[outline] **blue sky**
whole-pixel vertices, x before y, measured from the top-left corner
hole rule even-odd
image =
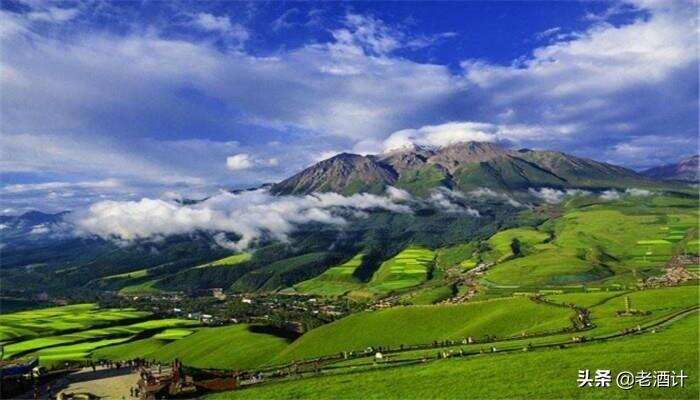
[[[32,207],[50,211],[79,208],[100,200],[151,197],[205,196],[219,187],[239,187],[279,180],[319,160],[342,151],[374,153],[409,143],[439,145],[458,140],[492,140],[518,147],[554,149],[638,169],[675,160],[698,151],[697,2],[638,0],[627,2],[320,2],[50,2],[5,0],[0,8],[1,84],[0,157],[2,213],[17,213]]]

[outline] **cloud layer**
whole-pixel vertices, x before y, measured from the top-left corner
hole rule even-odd
[[[464,54],[457,66],[431,55],[431,48],[438,42],[468,40],[465,32],[422,33],[420,27],[385,21],[373,14],[347,11],[337,18],[324,17],[323,8],[307,13],[285,9],[273,25],[277,31],[299,23],[317,30],[311,39],[282,44],[273,50],[256,48],[262,33],[248,23],[253,6],[234,15],[220,10],[185,11],[165,2],[162,17],[140,22],[116,3],[53,6],[29,1],[19,10],[0,9],[0,51],[11,56],[1,58],[0,170],[15,183],[100,181],[117,178],[140,195],[153,195],[144,187],[187,187],[244,186],[283,179],[314,161],[319,155],[344,150],[379,152],[411,143],[441,145],[467,140],[501,141],[524,147],[552,148],[638,168],[669,162],[697,149],[698,51],[696,4],[692,2],[630,2],[611,4],[606,12],[587,17],[582,29],[570,32],[556,25],[535,35],[538,44],[525,49],[521,57],[502,64]],[[102,20],[117,21],[108,28],[94,22]],[[614,19],[623,12],[624,22]]]
[[[131,240],[188,233],[196,230],[234,233],[240,235],[240,241],[229,244],[238,249],[244,248],[263,235],[279,240],[286,240],[288,234],[292,232],[296,225],[312,222],[341,225],[347,221],[335,211],[346,209],[355,211],[382,210],[403,213],[412,212],[409,206],[395,203],[391,198],[367,194],[359,194],[347,197],[333,193],[327,193],[296,197],[291,196],[279,197],[272,196],[264,189],[236,194],[223,192],[194,205],[184,205],[167,200],[145,198],[138,201],[101,201],[71,215],[70,220],[80,232],[96,235],[106,239]]]

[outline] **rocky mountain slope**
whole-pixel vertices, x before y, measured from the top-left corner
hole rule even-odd
[[[412,147],[377,155],[366,156],[344,153],[320,162],[285,180],[272,186],[272,192],[276,194],[307,194],[313,192],[333,191],[345,194],[361,192],[381,192],[389,184],[420,195],[435,187],[442,186],[464,190],[482,187],[503,190],[525,190],[532,187],[574,187],[601,188],[654,185],[653,181],[631,170],[605,163],[557,152],[524,149],[514,150],[504,148],[492,143],[478,142],[465,142],[437,148]]]

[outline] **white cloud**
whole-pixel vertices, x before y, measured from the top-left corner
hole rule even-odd
[[[389,24],[375,17],[351,13],[337,26],[325,25],[332,39],[309,42],[263,55],[238,46],[251,33],[225,15],[188,13],[186,24],[196,24],[199,33],[171,35],[173,26],[134,24],[119,34],[82,24],[80,19],[100,10],[83,2],[76,17],[35,2],[31,6],[33,15],[0,10],[0,51],[13,56],[0,59],[0,109],[1,171],[32,173],[57,172],[73,177],[69,180],[138,179],[164,183],[182,182],[197,185],[231,178],[222,160],[231,154],[246,153],[255,161],[277,159],[279,164],[261,161],[257,167],[239,171],[236,183],[275,180],[294,172],[326,148],[351,149],[366,153],[417,142],[435,145],[467,140],[507,140],[529,147],[548,147],[631,166],[648,166],[671,161],[697,146],[697,90],[698,60],[696,4],[683,2],[636,2],[633,6],[646,12],[629,23],[608,24],[601,18],[586,30],[563,37],[549,33],[550,42],[510,64],[494,64],[477,60],[464,60],[461,71],[454,71],[445,65],[415,60],[397,52],[430,44],[434,38]],[[226,133],[237,145],[227,144],[224,151],[211,144],[208,152],[171,151],[186,144],[146,145],[145,136],[160,144],[170,137],[206,138],[194,132]],[[275,148],[262,146],[249,126],[265,130],[264,142],[278,140],[285,143]],[[73,24],[67,29],[47,31],[47,19]],[[222,45],[220,38],[229,36],[235,43]]]
[[[652,195],[652,192],[648,190],[644,189],[633,188],[629,188],[625,190],[625,194],[630,196],[639,197],[644,197]]]
[[[565,192],[556,189],[550,188],[541,188],[537,190],[530,188],[529,192],[533,195],[544,200],[546,203],[553,204],[557,204],[561,202],[565,196]]]
[[[48,7],[41,10],[32,11],[28,13],[28,18],[32,20],[39,21],[55,23],[59,23],[68,21],[74,18],[79,14],[79,10],[76,8],[66,8],[52,7]]]
[[[572,189],[562,190],[550,188],[546,188],[534,189],[530,188],[529,193],[539,198],[543,199],[546,203],[551,204],[558,204],[566,197],[587,196],[592,194],[590,191],[578,189]]]
[[[517,201],[510,196],[506,193],[497,192],[489,188],[485,188],[481,187],[483,188],[478,188],[469,192],[468,194],[477,198],[482,197],[489,197],[504,200],[509,204],[514,207],[521,207],[524,205]]]
[[[192,184],[201,184],[203,179],[190,175],[191,167],[170,168],[155,157],[143,157],[143,153],[130,151],[136,140],[125,146],[109,138],[102,137],[85,140],[78,136],[68,135],[11,134],[3,132],[0,136],[0,147],[2,151],[0,159],[0,169],[4,172],[17,172],[50,171],[56,173],[75,174],[80,177],[99,171],[109,176],[100,181],[107,181],[125,177],[130,178],[137,177],[143,181],[147,181],[171,184],[181,182]],[[141,151],[150,147],[166,148],[167,143],[138,142]],[[182,153],[177,156],[183,158]]]
[[[40,235],[48,233],[52,230],[47,226],[43,224],[40,224],[38,225],[33,226],[30,232],[31,235]]]
[[[107,179],[99,181],[69,182],[48,182],[28,184],[17,184],[7,185],[1,188],[0,187],[0,192],[11,193],[19,193],[31,191],[62,190],[77,188],[99,189],[118,188],[122,186],[122,184],[119,180],[113,179]]]
[[[217,16],[207,13],[199,13],[193,16],[193,24],[202,29],[208,31],[216,32],[224,34],[240,42],[244,42],[249,39],[250,35],[248,31],[243,25],[236,23],[231,23],[229,16]]]
[[[469,141],[490,142],[505,140],[516,142],[537,139],[543,140],[550,136],[555,136],[571,129],[565,126],[547,127],[532,125],[520,125],[496,124],[472,121],[465,122],[450,122],[445,124],[424,126],[416,129],[405,129],[393,133],[382,143],[382,151],[390,151],[414,145],[429,146],[445,146],[456,143]]]
[[[600,196],[600,199],[609,201],[616,200],[620,199],[620,194],[617,190],[611,189],[612,190],[607,190],[602,192]]]
[[[447,188],[440,187],[434,190],[427,201],[444,212],[453,213],[464,213],[476,217],[480,217],[479,211],[454,200],[464,200],[465,198],[461,192],[451,190]]]
[[[236,171],[248,169],[253,167],[254,163],[250,155],[245,153],[241,153],[231,156],[227,157],[226,162],[227,167],[229,170]]]
[[[536,34],[537,39],[544,39],[552,36],[560,32],[561,31],[561,27],[557,26],[545,30]]]
[[[392,200],[397,201],[408,201],[412,199],[412,196],[406,191],[392,186],[388,186],[386,190],[387,194]]]
[[[362,211],[377,209],[406,213],[411,211],[408,206],[394,203],[391,199],[369,194],[358,194],[347,197],[333,193],[314,194],[302,197],[289,196],[273,197],[265,189],[234,194],[223,192],[194,205],[183,205],[165,200],[144,198],[138,201],[106,201],[95,203],[87,209],[78,211],[70,217],[79,231],[109,239],[131,240],[186,233],[196,230],[216,232],[229,232],[238,234],[242,238],[234,245],[239,249],[247,247],[255,240],[264,235],[280,240],[286,240],[288,234],[292,232],[297,224],[316,222],[332,224],[343,224],[347,221],[334,211],[339,208]],[[229,248],[232,243],[224,243]]]
[[[681,87],[698,87],[698,51],[696,5],[692,2],[664,2],[657,4],[639,2],[633,5],[646,13],[627,24],[595,23],[587,30],[559,39],[508,65],[492,64],[478,60],[467,60],[462,65],[473,92],[480,92],[480,107],[487,109],[494,115],[507,115],[507,121],[545,126],[567,125],[575,128],[551,136],[548,140],[561,149],[571,149],[580,155],[599,156],[602,148],[610,150],[617,145],[640,137],[661,136],[672,140],[657,143],[656,150],[647,149],[635,157],[620,157],[610,153],[610,161],[621,162],[638,167],[659,151],[680,157],[679,148],[671,142],[678,138],[690,139],[697,148],[697,93],[684,92]],[[637,148],[620,144],[620,152]],[[614,3],[610,8],[619,13],[620,9]],[[634,7],[624,6],[621,11],[628,12]]]

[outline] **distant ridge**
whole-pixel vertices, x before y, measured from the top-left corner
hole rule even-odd
[[[699,165],[700,156],[696,155],[682,159],[677,163],[653,167],[641,172],[642,175],[656,179],[673,180],[692,182],[700,182],[700,163]]]
[[[466,190],[482,187],[503,190],[522,190],[534,187],[556,187],[563,188],[576,187],[601,188],[655,185],[653,181],[629,169],[558,152],[525,149],[519,150],[508,149],[489,142],[461,142],[438,148],[415,146],[398,149],[383,154],[363,156],[355,154],[343,153],[322,161],[281,182],[272,185],[271,190],[274,194],[305,194],[330,191],[345,194],[364,192],[381,193],[389,184],[419,195],[426,194],[430,189],[441,186]]]

